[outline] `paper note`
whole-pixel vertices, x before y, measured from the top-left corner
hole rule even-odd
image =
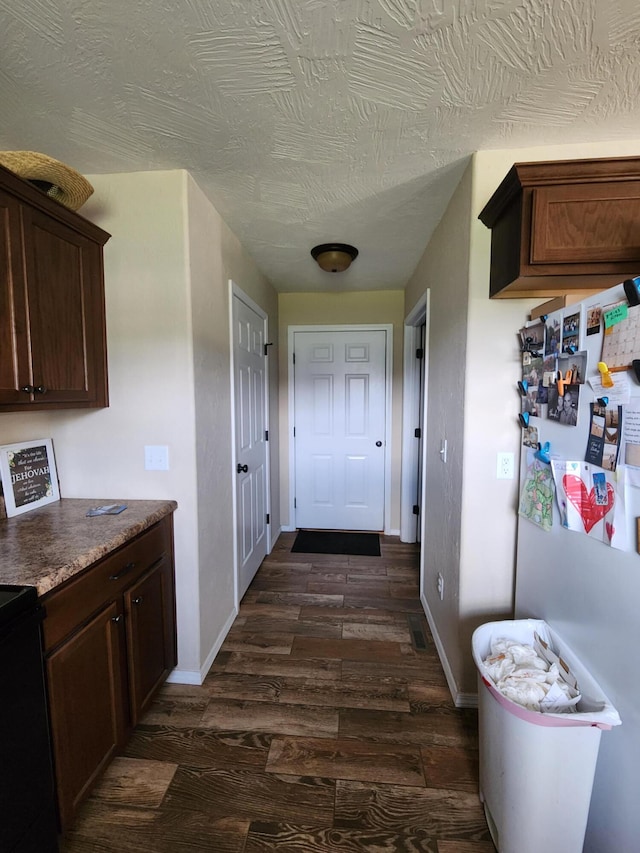
[[[594,391],[596,398],[608,397],[610,406],[617,405],[625,405],[629,403],[630,397],[630,384],[628,374],[625,370],[611,374],[615,384],[610,387],[603,386],[600,374],[596,376],[591,377],[588,381]]]
[[[604,312],[604,323],[605,329],[608,329],[620,322],[628,318],[628,307],[627,303],[621,303]]]

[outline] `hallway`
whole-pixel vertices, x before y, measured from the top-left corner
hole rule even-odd
[[[262,565],[241,604],[240,612],[202,686],[165,685],[121,756],[115,760],[81,810],[73,830],[62,840],[61,853],[105,853],[111,851],[150,853],[328,853],[332,851],[459,853],[495,853],[477,794],[477,712],[454,707],[418,598],[418,549],[393,537],[381,537],[381,558],[290,553],[295,534],[285,532]]]

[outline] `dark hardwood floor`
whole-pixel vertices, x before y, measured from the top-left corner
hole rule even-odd
[[[284,534],[258,572],[241,605],[240,612],[202,687],[166,684],[128,744],[82,807],[74,827],[62,840],[61,853],[102,853],[108,851],[147,853],[268,853],[321,853],[337,851],[456,853],[494,853],[477,792],[477,712],[455,709],[418,598],[418,548],[382,536],[382,557],[291,554],[294,534]],[[427,647],[420,650],[420,628]]]

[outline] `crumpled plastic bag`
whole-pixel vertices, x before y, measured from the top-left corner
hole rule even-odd
[[[500,692],[508,699],[532,711],[573,711],[580,698],[579,694],[564,679],[556,663],[550,664],[537,654],[533,646],[509,640],[505,638],[499,638],[492,641],[490,655],[483,661],[487,674],[493,681]]]

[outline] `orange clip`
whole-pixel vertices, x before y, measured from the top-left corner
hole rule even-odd
[[[597,366],[599,371],[601,375],[601,379],[603,387],[614,387],[614,382],[608,367],[606,363],[600,361]]]
[[[558,391],[559,396],[564,396],[565,390],[565,386],[570,385],[572,381],[572,370],[567,370],[563,378],[561,371],[558,371],[558,377],[556,381],[557,385]]]

